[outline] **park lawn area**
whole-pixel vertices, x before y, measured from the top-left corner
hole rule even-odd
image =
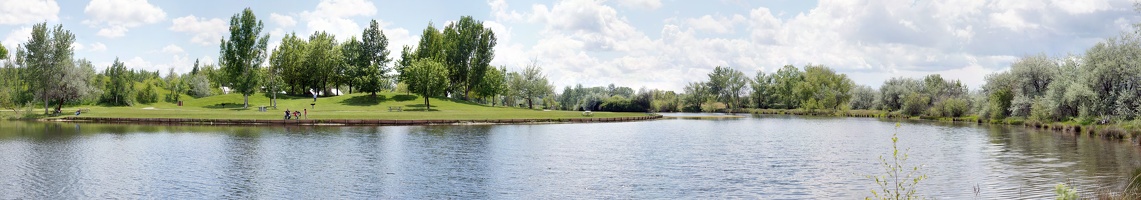
[[[375,98],[368,94],[359,93],[330,97],[319,97],[316,102],[311,98],[283,95],[279,94],[277,98],[278,105],[276,109],[270,107],[271,97],[259,93],[249,97],[250,108],[242,109],[243,97],[239,94],[228,94],[194,99],[183,95],[183,106],[179,106],[175,103],[163,102],[125,107],[90,106],[74,106],[64,108],[60,117],[72,116],[76,109],[91,109],[79,117],[134,118],[178,118],[201,119],[283,119],[285,109],[290,111],[308,109],[308,119],[387,119],[410,120],[435,119],[460,120],[499,119],[557,119],[627,117],[647,116],[645,113],[630,113],[596,112],[591,116],[583,116],[582,112],[570,111],[547,111],[484,105],[447,99],[432,98],[430,103],[432,107],[428,111],[424,111],[423,99],[418,96],[401,93],[378,93]],[[388,108],[400,106],[404,111],[390,112]],[[259,112],[258,106],[267,106],[267,112]],[[41,107],[33,112],[43,112]]]

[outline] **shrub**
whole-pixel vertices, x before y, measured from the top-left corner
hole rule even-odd
[[[1010,107],[1013,96],[1012,92],[1008,88],[1004,88],[993,92],[989,95],[988,100],[990,118],[993,119],[999,120],[1003,119],[1008,116],[1010,112],[1006,109]]]
[[[879,157],[880,163],[885,171],[884,175],[868,175],[866,177],[875,181],[880,188],[871,190],[874,197],[869,197],[865,199],[921,199],[916,193],[916,187],[921,181],[926,179],[927,175],[920,173],[921,166],[905,166],[909,156],[909,148],[899,152],[898,145],[898,129],[901,125],[896,122],[896,128],[897,132],[892,134],[892,156],[890,161],[882,155]]]
[[[948,99],[940,102],[938,107],[942,109],[942,116],[947,117],[961,117],[965,115],[970,107],[967,99],[959,98],[951,98],[953,99]]]
[[[159,98],[158,92],[156,86],[151,82],[149,81],[144,84],[141,89],[135,89],[138,91],[136,97],[136,101],[143,104],[148,104],[157,102]]]
[[[906,115],[916,116],[920,114],[927,109],[931,98],[924,94],[912,92],[904,97],[904,101],[901,110]]]

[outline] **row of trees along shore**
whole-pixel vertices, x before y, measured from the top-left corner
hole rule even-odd
[[[220,42],[218,64],[201,64],[196,60],[190,73],[178,74],[172,68],[163,76],[160,72],[130,69],[117,59],[102,72],[96,72],[90,61],[73,57],[74,34],[59,25],[35,24],[27,42],[16,46],[13,59],[6,59],[0,73],[0,106],[13,110],[42,105],[45,114],[64,105],[90,105],[125,106],[163,101],[175,102],[187,97],[198,98],[229,92],[240,93],[247,97],[259,93],[270,95],[274,106],[278,94],[299,96],[336,95],[341,91],[375,94],[382,91],[393,91],[500,106],[589,111],[650,112],[747,112],[751,109],[794,109],[814,111],[857,110],[877,110],[907,116],[940,117],[973,117],[997,120],[1008,118],[1045,121],[1112,122],[1137,120],[1141,110],[1141,38],[1137,33],[1124,33],[1098,43],[1082,54],[1051,57],[1043,54],[1025,56],[1011,64],[1008,70],[988,75],[984,86],[973,91],[957,80],[948,80],[935,73],[921,78],[898,77],[887,80],[878,88],[855,84],[848,76],[823,65],[784,66],[770,73],[760,72],[750,75],[730,67],[716,66],[705,81],[688,83],[681,92],[642,88],[637,90],[612,84],[598,87],[568,86],[557,94],[536,60],[528,64],[519,72],[508,71],[506,66],[491,66],[496,40],[496,33],[468,15],[439,29],[429,22],[416,46],[403,46],[399,55],[391,55],[386,36],[374,19],[360,35],[341,39],[322,31],[315,32],[306,38],[293,33],[284,36],[277,48],[267,49],[269,35],[263,33],[261,21],[248,8],[230,18],[230,36]],[[7,49],[0,45],[0,57],[9,58]],[[424,105],[430,106],[429,98],[424,98]]]
[[[266,47],[270,36],[263,31],[263,23],[248,8],[230,18],[229,36],[220,41],[217,64],[195,61],[191,72],[179,74],[172,67],[164,76],[160,72],[132,69],[117,58],[100,73],[88,59],[74,59],[75,35],[61,25],[49,27],[47,23],[36,24],[27,42],[15,46],[14,56],[9,56],[7,49],[0,43],[0,58],[4,61],[0,73],[0,107],[18,112],[23,108],[42,106],[45,115],[66,105],[129,106],[163,101],[177,102],[186,98],[199,98],[226,93],[238,93],[245,97],[243,107],[249,107],[249,95],[261,93],[271,97],[270,106],[276,106],[277,94],[298,96],[339,95],[342,91],[368,93],[374,98],[379,91],[394,91],[412,93],[427,97],[451,98],[487,104],[535,107],[535,101],[553,96],[553,88],[536,61],[526,66],[522,72],[509,72],[506,66],[494,67],[490,65],[496,43],[496,33],[468,15],[439,29],[430,22],[417,46],[404,46],[396,62],[388,49],[388,40],[376,21],[372,20],[359,37],[355,35],[340,40],[335,36],[322,31],[315,32],[307,38],[291,33],[283,37],[279,46],[273,49]],[[429,98],[423,98],[426,106],[430,107]]]

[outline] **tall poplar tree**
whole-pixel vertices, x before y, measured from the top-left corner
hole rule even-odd
[[[220,56],[219,63],[225,76],[225,80],[232,90],[242,94],[244,98],[243,108],[248,108],[249,102],[249,96],[255,92],[258,87],[260,78],[258,78],[260,64],[264,62],[267,56],[267,44],[269,37],[268,33],[259,37],[264,26],[262,22],[258,20],[250,8],[246,8],[240,13],[231,17],[229,30],[230,34],[228,39],[222,39],[220,46]]]

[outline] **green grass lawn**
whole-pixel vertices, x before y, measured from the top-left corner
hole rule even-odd
[[[181,118],[204,119],[283,119],[285,109],[290,111],[308,109],[308,119],[399,119],[403,120],[438,119],[464,120],[487,119],[554,119],[628,117],[646,116],[646,113],[627,113],[595,112],[591,117],[583,116],[582,112],[568,111],[548,111],[483,105],[474,103],[444,99],[432,98],[430,103],[432,107],[425,112],[423,102],[419,96],[400,93],[378,93],[375,98],[368,94],[356,94],[319,98],[314,102],[313,98],[278,95],[278,105],[276,109],[269,107],[267,112],[258,112],[258,106],[270,106],[271,98],[263,94],[250,95],[248,110],[242,108],[243,97],[239,94],[228,94],[194,99],[184,96],[182,107],[175,103],[163,102],[125,107],[85,106],[73,106],[64,108],[60,117],[72,116],[77,109],[91,109],[79,117],[140,118]],[[398,106],[403,108],[403,112],[390,112],[389,107]],[[3,111],[4,115],[15,115],[10,111]],[[42,106],[32,112],[42,113]]]

